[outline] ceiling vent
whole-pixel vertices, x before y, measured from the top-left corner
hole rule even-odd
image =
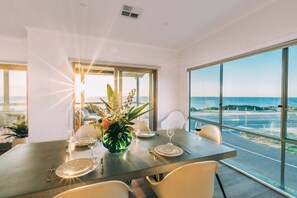
[[[122,10],[121,15],[126,16],[128,17],[137,19],[139,16],[142,10],[141,8],[138,8],[126,5],[123,5],[123,6]]]

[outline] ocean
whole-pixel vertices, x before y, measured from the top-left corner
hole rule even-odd
[[[274,136],[280,136],[281,118],[281,113],[280,108],[276,108],[281,104],[281,98],[277,97],[224,97],[222,105],[223,107],[223,124],[227,126],[231,126],[237,128],[243,128],[255,132],[267,134]],[[191,97],[191,117],[196,117],[215,122],[219,122],[219,113],[218,109],[219,105],[219,97]],[[288,99],[288,107],[287,128],[287,136],[296,140],[297,136],[297,97],[292,97]],[[190,128],[194,129],[195,120],[191,120],[190,124]],[[226,108],[226,106],[238,107],[232,109]],[[246,108],[239,108],[244,107]]]
[[[239,106],[246,105],[260,107],[276,107],[281,104],[281,98],[279,97],[223,97],[223,101],[222,105],[224,106],[231,105],[235,105]],[[191,107],[195,107],[197,109],[201,109],[209,107],[219,107],[219,97],[192,97],[191,100]],[[291,97],[289,98],[288,99],[288,106],[291,107],[297,107],[297,98],[295,97]]]
[[[11,103],[26,103],[26,96],[12,96],[9,98],[10,102]],[[0,103],[3,103],[4,101],[4,97],[2,96],[0,96]]]
[[[245,105],[261,107],[269,107],[274,106],[276,107],[281,104],[281,98],[279,97],[223,97],[223,106],[231,105],[235,105],[240,106]],[[197,109],[201,109],[209,107],[219,107],[219,97],[192,97],[191,100],[191,107],[195,107]],[[26,97],[22,96],[12,96],[14,97],[10,97],[10,103],[26,103]],[[288,100],[288,106],[291,107],[297,107],[297,97],[290,97]],[[88,97],[87,99],[86,97],[86,102],[101,102],[100,97]],[[148,100],[150,99],[146,96],[140,96],[140,102],[143,103],[150,101]],[[3,96],[0,96],[0,103],[3,103]],[[101,97],[105,100],[107,100],[107,97]],[[136,101],[135,97],[133,101]]]

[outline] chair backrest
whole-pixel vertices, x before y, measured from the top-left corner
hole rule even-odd
[[[94,125],[90,124],[85,124],[87,125],[83,125],[76,131],[75,136],[77,138],[90,136],[92,136],[90,135],[95,136],[99,134],[98,128],[97,130],[96,127]]]
[[[144,121],[135,120],[134,123],[136,124],[134,126],[136,131],[140,130],[141,131],[151,131],[146,122]]]
[[[190,198],[194,197],[205,198],[212,198],[214,190],[214,176],[218,168],[217,162],[213,161],[206,161],[204,162],[199,162],[188,164],[178,168],[167,175],[164,179],[159,182],[152,181],[148,176],[147,179],[158,197],[163,198],[174,198],[185,197]]]
[[[185,124],[185,119],[184,114],[180,111],[174,111],[170,113],[169,114],[162,122],[161,120],[161,128],[164,130],[168,128],[168,127],[177,128],[181,128],[179,129],[183,128],[184,122]]]
[[[222,137],[220,129],[216,126],[212,125],[207,125],[202,127],[200,132],[198,133],[199,135],[200,136],[215,142],[218,144],[221,144],[222,142]]]
[[[128,198],[130,189],[129,188],[126,184],[120,181],[106,181],[108,182],[103,182],[85,186],[80,187],[66,191],[55,196],[54,198],[80,198],[84,197],[93,198],[97,197],[112,198]]]

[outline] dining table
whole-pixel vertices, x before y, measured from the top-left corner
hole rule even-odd
[[[64,140],[34,143],[18,145],[0,156],[0,197],[52,197],[66,190],[81,186],[105,181],[114,180],[129,181],[147,176],[160,174],[169,172],[183,165],[195,162],[211,160],[221,160],[236,156],[236,150],[222,144],[217,144],[213,142],[182,129],[175,129],[172,139],[172,144],[182,149],[183,152],[177,156],[165,156],[155,152],[154,148],[160,145],[166,145],[169,141],[165,130],[154,131],[154,135],[149,137],[139,137],[134,139],[127,150],[118,154],[112,153],[105,149],[101,142],[94,148],[94,154],[97,158],[98,166],[91,172],[85,175],[74,178],[63,178],[59,177],[55,174],[55,170],[62,164],[69,161],[82,158],[88,158],[90,155],[90,149],[86,146],[77,146],[70,152],[66,152],[69,143]]]

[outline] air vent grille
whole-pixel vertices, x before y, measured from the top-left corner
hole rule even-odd
[[[121,10],[121,15],[126,16],[128,17],[137,19],[140,15],[140,14],[142,11],[142,9],[140,8],[138,8],[126,5],[123,5],[122,12]]]

